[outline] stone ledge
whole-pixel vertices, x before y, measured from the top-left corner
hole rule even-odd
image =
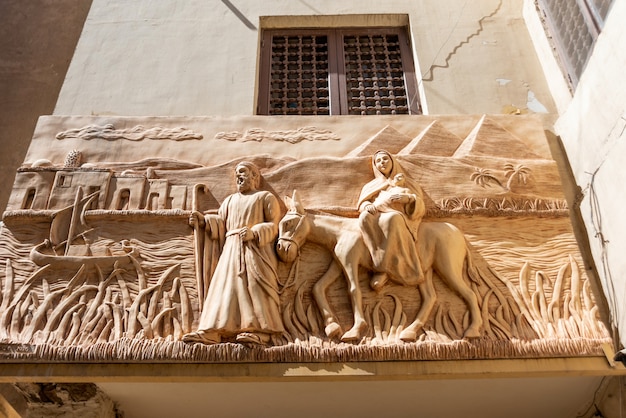
[[[611,367],[606,357],[595,357],[509,360],[419,361],[412,362],[404,361],[337,363],[240,363],[236,364],[162,363],[100,363],[96,364],[78,363],[71,364],[51,363],[4,363],[0,369],[0,382],[170,382],[204,382],[237,381],[259,382],[266,381],[355,381],[453,379],[592,376],[617,376],[626,375],[626,369],[620,362]]]

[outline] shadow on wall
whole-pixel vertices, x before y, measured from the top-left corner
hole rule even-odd
[[[91,0],[57,0],[53,2],[42,0],[34,0],[26,2],[19,0],[5,0],[0,3],[0,54],[6,64],[0,70],[0,97],[4,98],[0,111],[0,178],[5,180],[0,187],[0,208],[5,209],[8,200],[16,171],[24,159],[39,116],[53,113],[58,96],[92,2]]]

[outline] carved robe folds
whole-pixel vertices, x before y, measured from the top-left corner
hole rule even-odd
[[[207,228],[213,227],[222,220],[225,226],[224,246],[210,283],[207,296],[204,303],[198,329],[202,331],[215,331],[222,337],[231,337],[243,331],[270,333],[282,333],[283,327],[280,314],[277,273],[277,261],[273,245],[277,234],[277,226],[280,216],[278,201],[270,192],[258,191],[251,194],[236,193],[228,197],[221,205],[217,215],[206,215]],[[255,233],[255,238],[245,242],[240,238],[239,232],[242,227],[247,227]]]

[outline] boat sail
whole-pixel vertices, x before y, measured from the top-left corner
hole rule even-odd
[[[98,197],[97,191],[83,198],[83,189],[79,187],[73,204],[54,213],[51,221],[49,238],[31,250],[30,257],[35,264],[42,266],[51,264],[64,265],[70,267],[86,264],[96,264],[100,267],[108,267],[119,261],[130,261],[130,256],[136,255],[137,250],[126,240],[122,241],[122,248],[126,254],[118,255],[107,254],[103,255],[94,255],[85,234],[93,230],[87,223],[85,217],[85,212]]]

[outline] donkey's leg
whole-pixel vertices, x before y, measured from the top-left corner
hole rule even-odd
[[[339,338],[342,332],[342,330],[329,304],[326,294],[328,288],[343,272],[341,267],[336,260],[333,259],[328,269],[324,274],[315,284],[312,291],[315,300],[324,319],[325,327],[325,333],[328,337],[335,338]]]
[[[479,338],[481,335],[481,330],[483,323],[483,318],[479,306],[477,296],[471,288],[466,282],[463,276],[465,255],[456,262],[445,263],[438,268],[440,275],[444,282],[464,300],[470,312],[470,316],[471,320],[470,325],[464,333],[464,338]]]
[[[420,291],[421,299],[421,306],[416,316],[416,319],[407,327],[401,332],[400,337],[401,340],[407,342],[414,342],[417,338],[417,332],[422,329],[428,319],[436,301],[436,295],[432,278],[433,273],[432,269],[428,269],[425,273],[425,279],[418,287]]]
[[[362,335],[367,329],[367,323],[364,317],[362,302],[362,295],[358,279],[358,271],[361,260],[361,256],[356,245],[352,245],[347,253],[337,255],[344,268],[348,282],[349,292],[354,315],[354,326],[342,336],[341,340],[345,342],[351,342],[360,339]]]

